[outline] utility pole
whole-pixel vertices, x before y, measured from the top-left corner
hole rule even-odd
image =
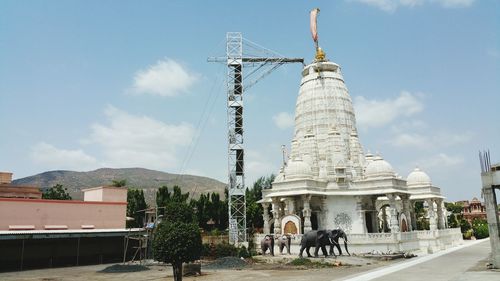
[[[243,38],[240,32],[228,32],[226,36],[226,57],[213,58],[208,58],[208,62],[222,62],[227,64],[227,75],[226,79],[227,91],[227,114],[228,136],[228,181],[229,237],[230,243],[238,245],[247,242],[246,219],[245,181],[244,162],[243,92],[247,90],[254,85],[264,77],[280,66],[286,63],[300,63],[305,64],[303,58],[285,58],[269,50]],[[243,51],[244,43],[252,51],[259,54],[247,54],[248,50]],[[243,77],[243,68],[253,68],[250,72]],[[258,77],[248,81],[251,76],[256,76]],[[245,80],[245,88],[243,83]]]

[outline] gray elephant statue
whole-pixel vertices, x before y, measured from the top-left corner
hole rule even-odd
[[[300,245],[301,245],[299,256],[301,258],[305,248],[308,257],[312,257],[309,251],[310,247],[315,247],[314,257],[318,257],[318,252],[321,247],[324,256],[327,257],[328,255],[326,248],[327,245],[333,244],[333,235],[332,231],[324,230],[313,230],[306,233],[302,236]]]
[[[271,255],[274,256],[274,237],[271,235],[266,235],[261,241],[261,245],[262,255],[265,255],[266,251],[269,249]]]
[[[282,235],[282,236],[278,238],[278,243],[280,254],[283,254],[283,249],[286,248],[287,250],[287,254],[291,254],[290,252],[291,240],[291,236],[289,235]]]
[[[330,246],[330,255],[334,255],[335,256],[334,250],[334,246],[338,249],[339,253],[339,255],[342,255],[342,251],[339,242],[339,238],[341,238],[345,241],[344,242],[345,249],[348,255],[350,256],[347,245],[348,242],[346,233],[341,229],[339,228],[331,231],[331,233],[333,237],[333,242]]]

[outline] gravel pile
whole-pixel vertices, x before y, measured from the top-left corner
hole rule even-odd
[[[204,269],[240,269],[246,266],[247,265],[246,261],[236,257],[222,257],[209,264],[202,267]]]
[[[141,265],[127,264],[114,264],[116,265],[109,266],[98,272],[107,273],[120,273],[135,272],[149,270],[149,268],[145,266]]]

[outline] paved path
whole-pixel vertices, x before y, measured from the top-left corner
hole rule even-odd
[[[379,281],[419,281],[423,280],[428,281],[435,280],[452,281],[463,281],[467,280],[480,281],[500,281],[500,272],[486,271],[485,267],[490,250],[490,243],[488,239],[478,241],[468,242],[463,246],[434,254],[421,257],[402,262],[345,279],[343,281],[366,281],[370,280]]]

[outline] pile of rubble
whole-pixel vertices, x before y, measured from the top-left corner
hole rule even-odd
[[[384,252],[374,250],[370,252],[365,254],[361,254],[360,256],[368,258],[377,258],[383,260],[391,260],[403,258],[408,259],[406,258],[411,258],[416,257],[416,255],[412,253],[408,252],[394,252],[390,250],[389,251],[384,253]]]

